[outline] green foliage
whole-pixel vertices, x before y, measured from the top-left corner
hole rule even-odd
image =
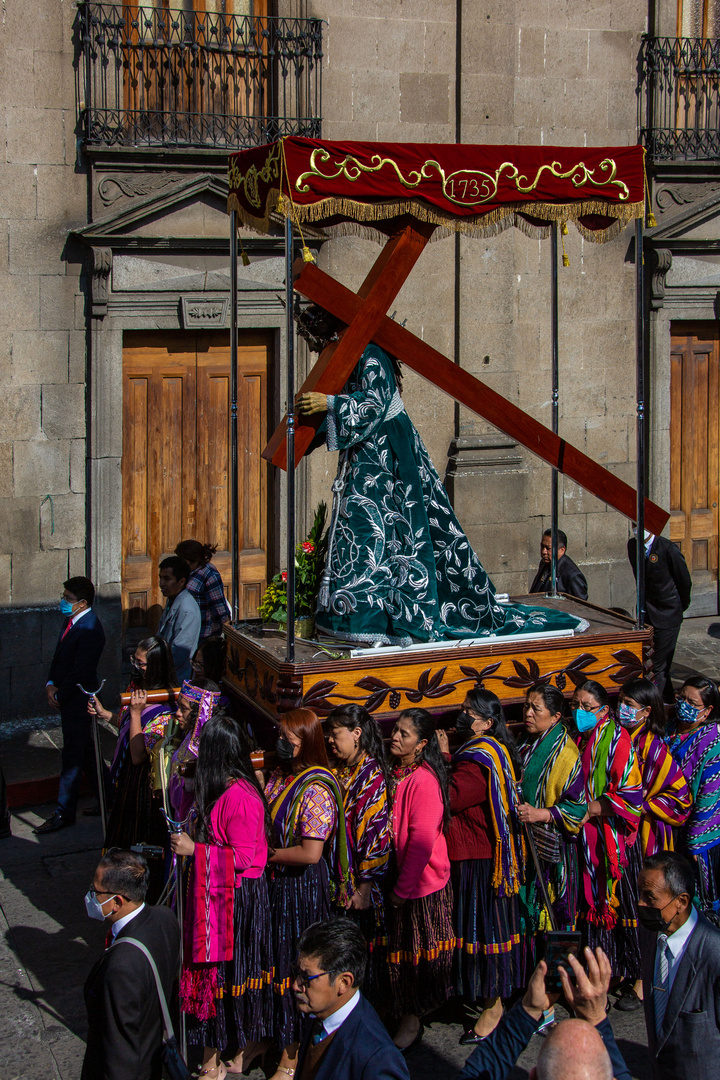
[[[306,540],[296,546],[295,557],[295,618],[302,618],[315,614],[321,579],[327,556],[328,534],[326,529],[327,507],[323,501],[318,507],[315,513],[313,524]],[[264,621],[269,620],[284,624],[287,622],[287,572],[283,571],[274,576],[266,589],[258,609],[259,614]]]

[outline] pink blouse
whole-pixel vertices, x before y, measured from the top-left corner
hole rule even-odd
[[[214,839],[221,845],[233,847],[235,867],[235,887],[240,886],[243,877],[260,878],[268,861],[268,847],[265,831],[264,805],[261,795],[244,779],[236,779],[220,798],[211,810],[211,824]]]
[[[393,804],[393,834],[399,874],[394,892],[400,897],[406,899],[417,899],[441,890],[447,885],[450,877],[450,864],[446,841],[443,831],[443,801],[438,781],[432,769],[424,764],[399,782],[395,792]]]

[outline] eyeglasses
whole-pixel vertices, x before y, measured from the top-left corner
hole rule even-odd
[[[104,890],[97,890],[91,885],[88,891],[89,894],[96,897],[100,895],[111,896],[119,896],[120,894]]]
[[[324,975],[332,975],[331,971],[324,971],[313,975],[309,975],[301,969],[298,964],[292,964],[290,968],[291,983],[296,984],[303,990],[307,989],[312,981]]]
[[[698,706],[683,694],[680,692],[676,692],[674,695],[675,700],[679,702],[685,702],[691,705],[695,708],[702,709],[707,707],[703,705]]]

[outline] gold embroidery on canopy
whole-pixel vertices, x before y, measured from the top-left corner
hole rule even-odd
[[[353,184],[364,174],[378,172],[388,165],[393,169],[400,183],[406,188],[417,189],[424,180],[430,180],[434,170],[439,174],[444,197],[450,202],[463,206],[477,206],[495,199],[502,179],[515,183],[516,190],[524,195],[536,190],[544,171],[558,179],[569,180],[576,189],[589,185],[596,188],[614,187],[619,189],[618,199],[625,202],[629,197],[629,187],[621,180],[617,179],[617,164],[612,158],[606,158],[591,170],[582,160],[564,172],[559,161],[540,166],[532,183],[512,162],[503,162],[493,174],[480,170],[464,169],[448,174],[436,160],[428,159],[419,170],[412,170],[406,178],[393,158],[373,154],[368,165],[350,154],[340,161],[333,161],[331,167],[335,171],[323,171],[322,167],[331,161],[332,155],[325,148],[316,148],[310,155],[310,169],[300,175],[295,182],[296,191],[309,194],[311,188],[307,181],[314,177],[329,180],[343,177]]]
[[[246,173],[241,172],[235,160],[231,160],[228,174],[230,190],[243,188],[246,200],[251,206],[261,209],[258,181],[267,184],[279,178],[282,144],[279,142],[273,146],[259,171],[253,163],[248,169]]]

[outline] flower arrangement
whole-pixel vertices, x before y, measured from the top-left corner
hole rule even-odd
[[[303,619],[314,616],[327,553],[328,535],[326,529],[327,507],[324,502],[317,507],[312,527],[306,539],[295,547],[295,619]],[[287,571],[275,575],[264,592],[258,611],[261,619],[287,624]]]

